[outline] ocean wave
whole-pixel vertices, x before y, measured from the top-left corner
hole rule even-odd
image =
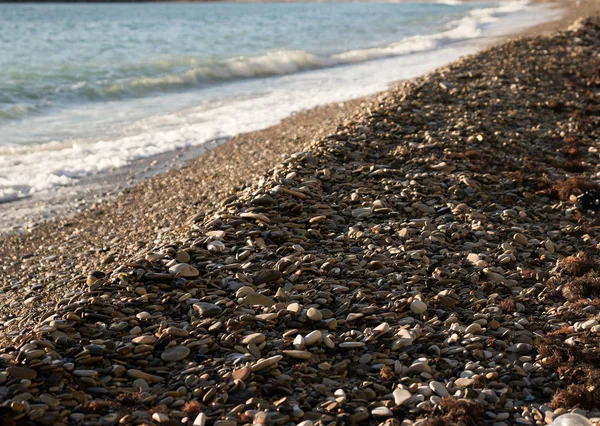
[[[247,79],[272,77],[325,68],[352,64],[404,55],[436,49],[449,42],[472,39],[482,35],[484,25],[497,19],[500,15],[517,11],[525,7],[527,2],[513,1],[498,6],[474,9],[462,18],[451,23],[444,31],[434,34],[408,37],[386,46],[353,50],[327,55],[300,50],[290,50],[272,51],[262,55],[253,57],[243,56],[220,60],[212,60],[186,57],[161,58],[154,61],[134,64],[123,64],[125,75],[130,74],[131,69],[136,70],[134,77],[91,80],[71,81],[51,89],[48,98],[38,102],[15,102],[16,104],[0,104],[0,121],[19,119],[43,110],[50,106],[62,106],[80,102],[115,100],[144,97],[158,93],[205,87],[217,83]]]

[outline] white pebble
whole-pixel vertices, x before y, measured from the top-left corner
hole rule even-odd
[[[426,311],[427,309],[427,305],[423,302],[417,299],[416,299],[411,303],[410,307],[412,311],[416,314],[420,314]]]
[[[593,424],[585,417],[581,415],[573,413],[569,413],[562,415],[555,419],[549,426],[593,426]]]

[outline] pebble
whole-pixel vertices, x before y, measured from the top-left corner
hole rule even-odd
[[[144,336],[139,336],[133,339],[133,343],[140,345],[153,345],[156,343],[157,339],[153,336],[143,335]]]
[[[549,426],[593,426],[592,422],[588,419],[580,414],[570,413],[566,413],[556,418]]]
[[[276,355],[263,360],[259,361],[250,367],[250,371],[254,372],[270,367],[278,363],[283,357],[280,355]]]
[[[304,340],[304,345],[309,346],[310,346],[316,343],[321,339],[322,335],[322,333],[318,330],[314,330],[306,335],[303,340]]]
[[[207,416],[203,413],[199,413],[196,417],[193,422],[193,426],[205,426],[207,418]]]
[[[247,345],[248,345],[252,344],[257,345],[264,342],[266,340],[266,336],[262,333],[252,333],[252,334],[245,336],[242,340],[242,344]]]
[[[296,350],[286,350],[282,352],[288,356],[292,358],[307,360],[311,358],[312,358],[312,353],[308,351]]]
[[[241,182],[219,201],[217,195],[180,193],[177,185],[165,186],[165,203],[189,202],[188,220],[156,221],[158,227],[142,239],[93,241],[59,221],[53,229],[69,237],[63,246],[44,245],[5,258],[0,321],[6,344],[0,352],[0,413],[11,424],[192,424],[196,426],[352,424],[409,425],[438,414],[451,424],[444,397],[482,405],[482,416],[468,420],[474,424],[543,424],[571,411],[597,417],[582,403],[549,409],[552,396],[574,384],[571,375],[556,373],[598,355],[598,311],[593,285],[582,298],[577,291],[578,276],[598,267],[582,253],[596,253],[600,243],[595,215],[578,207],[581,181],[565,182],[570,176],[598,184],[597,152],[589,149],[600,138],[594,76],[586,71],[596,58],[600,27],[595,20],[570,33],[539,39],[520,39],[408,82],[357,109],[357,115],[293,155],[281,158],[268,150],[247,156],[275,162],[267,174]],[[102,203],[88,212],[102,222],[116,214]],[[217,161],[205,179],[228,173]],[[61,258],[76,257],[65,272]],[[206,197],[214,207],[196,204]],[[552,354],[569,348],[562,358]],[[93,258],[102,270],[93,272]]]
[[[409,401],[412,396],[412,395],[409,391],[402,389],[394,389],[393,394],[394,400],[397,406],[398,406],[402,405],[408,401]]]
[[[408,368],[408,372],[409,374],[422,373],[429,373],[431,372],[431,368],[429,366],[426,362],[415,362]]]
[[[482,328],[480,324],[478,323],[472,323],[465,329],[465,333],[475,334],[479,334],[482,330]]]
[[[36,370],[29,368],[25,367],[21,367],[12,366],[5,369],[9,376],[18,379],[23,379],[32,380],[36,378],[37,374]]]
[[[348,348],[352,349],[353,348],[358,348],[363,347],[367,344],[363,342],[342,342],[344,343],[340,343],[339,346],[341,348]]]
[[[173,362],[180,361],[188,357],[190,353],[190,349],[184,346],[176,346],[178,347],[169,348],[164,351],[161,355],[161,360],[168,362]]]
[[[98,371],[94,370],[75,370],[71,373],[75,376],[84,377],[91,377],[98,376]]]
[[[466,377],[462,377],[455,380],[455,382],[456,386],[460,388],[466,388],[472,386],[473,382],[474,384],[474,379],[473,379]]]
[[[153,414],[152,415],[152,419],[159,423],[165,423],[169,421],[169,416],[165,414],[161,413],[155,413]]]
[[[411,310],[416,314],[420,314],[424,313],[427,309],[427,305],[423,302],[417,299],[416,299],[414,300],[413,300],[410,306]]]
[[[523,246],[525,246],[528,244],[528,240],[526,236],[521,233],[515,233],[513,236],[513,240],[519,244]]]
[[[188,264],[184,263],[179,263],[169,268],[169,272],[171,272],[176,278],[181,277],[189,278],[191,277],[195,277],[199,275],[199,271],[194,267]]]
[[[244,380],[250,376],[252,372],[252,369],[247,367],[243,367],[233,371],[232,375],[234,379],[239,380]]]
[[[393,416],[393,413],[389,408],[385,407],[377,407],[372,410],[371,413],[374,417],[389,417]]]
[[[164,380],[162,377],[149,374],[139,370],[135,369],[131,369],[127,370],[127,375],[132,378],[137,379],[142,379],[149,383],[154,383],[161,382]]]
[[[314,308],[309,308],[307,312],[307,317],[312,320],[315,321],[320,321],[323,317],[322,313],[318,310]]]
[[[442,397],[446,397],[450,395],[445,385],[437,381],[430,381],[429,384],[430,389],[438,395]]]
[[[221,314],[222,310],[220,307],[214,304],[205,302],[194,303],[193,308],[198,314],[202,318],[207,318],[217,316]]]
[[[274,305],[275,301],[267,296],[257,293],[251,293],[244,297],[240,304],[245,305],[256,305],[269,307]]]

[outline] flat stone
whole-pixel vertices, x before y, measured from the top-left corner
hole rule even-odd
[[[291,312],[296,313],[300,313],[302,308],[301,307],[299,303],[295,302],[293,302],[288,305],[286,309]]]
[[[309,308],[307,312],[307,316],[310,320],[315,321],[320,321],[323,317],[322,313],[317,309],[315,308]]]
[[[248,212],[240,213],[240,217],[250,219],[257,220],[268,224],[270,223],[270,219],[266,216],[262,214]]]
[[[251,334],[246,336],[242,339],[241,343],[245,345],[249,345],[252,344],[257,345],[264,342],[266,340],[266,336],[262,333],[253,333]]]
[[[193,422],[193,426],[205,426],[207,418],[207,416],[203,413],[199,413],[196,417]]]
[[[341,348],[356,348],[363,347],[367,344],[363,342],[343,342],[338,345]]]
[[[411,310],[416,314],[420,314],[425,312],[427,309],[427,305],[423,302],[420,300],[416,299],[414,300],[413,300],[410,306]]]
[[[164,381],[164,378],[159,376],[152,375],[136,369],[130,369],[127,371],[127,375],[132,378],[137,379],[141,379],[145,380],[149,383],[156,383]]]
[[[84,349],[92,355],[95,356],[101,356],[107,348],[103,345],[99,345],[91,344],[92,345],[88,345],[84,346]]]
[[[194,267],[186,263],[180,263],[175,265],[174,265],[169,268],[169,272],[173,274],[177,278],[182,277],[186,278],[195,277],[200,274],[198,270]]]
[[[144,335],[143,336],[139,336],[133,339],[133,343],[143,345],[151,345],[155,344],[157,339],[154,336]]]
[[[498,273],[491,271],[486,271],[486,275],[489,280],[496,283],[505,283],[506,280],[504,276]]]
[[[153,413],[152,415],[152,419],[159,423],[165,423],[169,421],[170,420],[168,415],[161,413]]]
[[[450,395],[444,384],[440,382],[436,381],[431,381],[429,384],[430,389],[438,395],[442,397],[446,397]]]
[[[518,243],[524,246],[526,246],[528,243],[528,239],[524,234],[520,233],[515,233],[513,236],[513,240]]]
[[[394,389],[393,394],[394,400],[397,406],[403,405],[405,403],[410,399],[412,398],[412,394],[408,391],[404,389]]]
[[[193,305],[194,310],[198,313],[201,318],[207,318],[217,316],[222,313],[222,309],[218,305],[206,302],[198,302]]]
[[[188,337],[190,334],[190,332],[184,329],[176,327],[169,327],[164,330],[164,331],[167,335],[177,337]]]
[[[284,350],[283,353],[285,355],[292,358],[307,360],[311,358],[312,358],[312,353],[308,351],[298,350]]]
[[[598,324],[598,321],[595,319],[591,319],[586,321],[581,324],[581,328],[584,329],[584,330],[589,329]]]
[[[18,379],[34,380],[37,376],[37,372],[30,368],[25,367],[11,366],[6,369],[7,373],[12,377]]]
[[[50,407],[56,407],[60,405],[60,401],[59,399],[47,394],[41,394],[39,398],[42,402],[46,404]]]
[[[118,424],[121,417],[121,414],[117,413],[112,413],[105,415],[100,418],[100,422],[102,426],[114,426]]]
[[[141,391],[147,391],[150,389],[149,385],[147,381],[143,379],[135,379],[132,384],[136,388],[141,389]]]
[[[279,280],[282,276],[281,272],[277,270],[271,269],[267,269],[257,272],[252,275],[253,284],[258,285],[275,281]]]
[[[184,346],[176,346],[178,347],[167,348],[161,355],[161,360],[168,362],[173,362],[180,361],[188,357],[191,351],[188,347]]]
[[[477,334],[481,332],[482,330],[482,328],[480,324],[476,323],[472,323],[465,329],[465,333]]]
[[[216,240],[217,241],[211,241],[211,242],[207,244],[207,250],[212,253],[221,253],[224,251],[226,247],[224,243],[220,241]]]
[[[265,359],[261,360],[256,363],[250,367],[251,371],[254,372],[258,371],[262,369],[270,367],[278,363],[283,357],[282,355],[278,355]]]
[[[315,330],[311,332],[304,336],[304,343],[307,347],[314,344],[320,340],[322,336],[322,334],[319,330]]]
[[[414,363],[409,367],[408,372],[410,374],[431,373],[431,367],[425,362],[424,362],[419,361]]]
[[[255,306],[255,305],[267,307],[273,306],[275,303],[275,301],[269,297],[258,293],[250,293],[244,297],[240,303],[243,305],[248,305]]]
[[[472,385],[474,382],[474,380],[470,378],[459,378],[455,380],[455,385],[460,388],[466,388],[472,386]]]
[[[385,407],[377,407],[372,410],[371,413],[374,417],[389,417],[393,416],[393,413],[389,408]]]
[[[82,369],[78,370],[74,370],[72,373],[73,375],[81,377],[94,377],[99,375],[98,371],[94,370],[85,370]]]
[[[248,367],[241,367],[241,368],[234,370],[232,374],[233,379],[238,380],[244,380],[250,376],[252,372],[252,370]]]

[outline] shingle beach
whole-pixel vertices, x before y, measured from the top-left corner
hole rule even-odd
[[[599,183],[600,93],[600,18],[586,18],[562,32],[505,42],[374,97],[308,112],[266,132],[245,135],[210,152],[189,165],[141,183],[113,201],[3,240],[0,310],[3,337],[0,352],[0,425],[171,425],[388,425],[542,425],[569,411],[600,421],[600,226],[594,202]],[[318,125],[304,126],[306,117]]]

